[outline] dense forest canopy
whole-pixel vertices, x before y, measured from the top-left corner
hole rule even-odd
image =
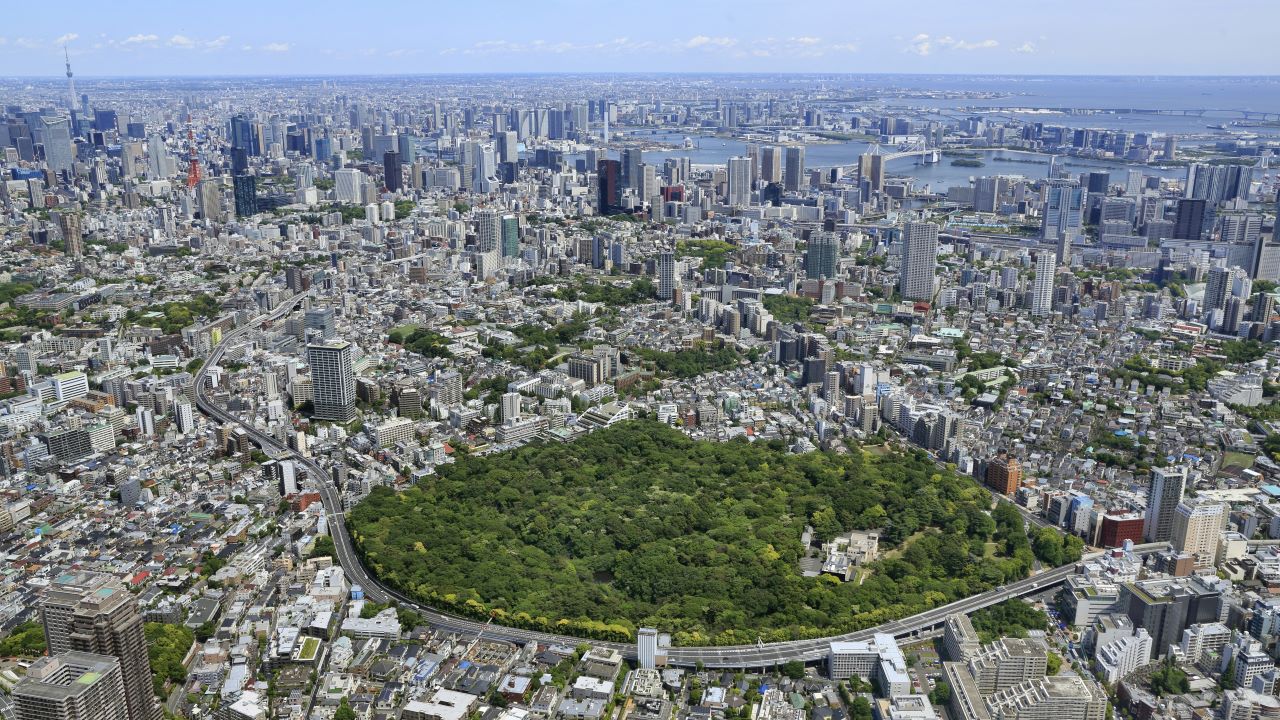
[[[630,421],[566,444],[530,445],[507,453],[468,458],[401,492],[379,487],[348,516],[354,539],[371,569],[384,580],[436,607],[517,626],[611,640],[630,640],[637,626],[652,625],[674,633],[676,642],[685,645],[747,643],[821,636],[868,627],[922,611],[1027,576],[1035,558],[1017,510],[1004,504],[989,514],[990,497],[970,479],[940,469],[923,453],[789,453],[781,442],[695,442],[676,430],[649,421]],[[808,523],[822,540],[849,529],[882,528],[881,555],[861,583],[801,575],[802,531]]]

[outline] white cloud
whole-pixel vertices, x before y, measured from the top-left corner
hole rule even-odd
[[[1013,49],[1013,52],[1021,54],[1034,54],[1037,50],[1036,46],[1031,41],[1026,41],[1017,47]]]
[[[921,33],[916,35],[904,50],[921,56],[928,56],[932,50],[932,43],[928,34]]]
[[[6,45],[8,41],[6,37],[0,36],[0,46]]]
[[[186,49],[192,48],[196,45],[195,41],[188,37],[180,34],[174,34],[168,41],[169,46]]]
[[[821,42],[821,38],[809,36],[803,36],[791,38],[791,41],[797,44],[804,45],[816,45]]]
[[[855,43],[838,43],[831,46],[831,50],[842,52],[858,52],[859,46]]]
[[[41,47],[41,43],[36,40],[24,37],[17,37],[14,42],[19,48],[28,49],[36,49]]]
[[[147,43],[153,43],[159,40],[158,36],[154,34],[144,34],[140,33],[131,36],[122,41],[122,44],[129,45]]]
[[[704,35],[699,35],[691,38],[684,43],[685,47],[690,49],[707,47],[708,48],[726,48],[731,47],[737,44],[737,40],[729,37],[712,37]]]
[[[457,48],[449,47],[451,48],[446,48],[439,51],[439,55],[445,56],[449,55],[453,55],[458,52]]]
[[[927,34],[921,33],[912,38],[909,44],[904,50],[922,56],[929,56],[936,48],[943,48],[951,50],[969,51],[983,49],[997,48],[999,44],[996,39],[986,39],[978,41],[968,41],[947,35],[934,38]]]
[[[58,37],[55,41],[55,44],[62,45],[72,42],[79,38],[78,33],[68,33]]]
[[[261,49],[266,52],[279,53],[289,52],[291,44],[279,42],[274,42],[263,45]]]
[[[206,41],[204,44],[205,48],[211,50],[216,49],[220,49],[226,46],[230,39],[230,37],[226,35],[222,35],[212,40]]]
[[[969,42],[961,40],[957,40],[950,43],[950,47],[960,50],[988,49],[997,47],[1000,43],[992,38],[975,42]]]
[[[247,52],[252,51],[253,47],[250,45],[241,45],[241,50]]]

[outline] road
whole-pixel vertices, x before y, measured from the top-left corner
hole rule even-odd
[[[452,632],[477,634],[483,631],[487,638],[522,643],[533,642],[574,646],[583,642],[581,638],[499,626],[441,613],[420,604],[371,577],[354,549],[343,515],[340,492],[325,469],[312,458],[305,457],[209,400],[205,393],[209,370],[218,364],[228,344],[267,322],[275,322],[305,297],[300,294],[265,315],[227,333],[210,354],[195,378],[196,405],[204,414],[221,423],[240,426],[263,451],[276,458],[288,457],[303,467],[318,488],[337,559],[349,581],[362,587],[366,597],[377,603],[396,602],[421,614],[433,626]],[[1070,564],[912,616],[863,630],[825,638],[741,646],[675,647],[667,649],[668,664],[685,667],[701,665],[712,668],[765,668],[791,661],[816,662],[827,658],[830,642],[868,640],[878,632],[906,638],[938,627],[951,614],[973,612],[1009,599],[1031,594],[1060,583],[1076,571]],[[631,644],[591,641],[594,646],[612,648],[634,660],[637,648]],[[1135,551],[1145,555],[1168,546],[1164,543],[1135,546]],[[1095,552],[1085,558],[1101,555]]]

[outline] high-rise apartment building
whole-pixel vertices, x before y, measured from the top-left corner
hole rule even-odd
[[[829,278],[837,277],[840,245],[838,237],[834,233],[826,232],[816,232],[811,238],[805,253],[804,266],[808,279]]]
[[[72,651],[37,659],[13,689],[12,697],[18,720],[129,720],[128,706],[125,701],[126,693],[119,660],[112,656]]]
[[[657,260],[657,271],[658,279],[657,294],[659,299],[669,300],[674,296],[675,280],[675,262],[674,253],[667,251],[659,253]]]
[[[1152,468],[1150,489],[1148,495],[1146,512],[1144,520],[1144,539],[1148,542],[1168,542],[1172,537],[1174,517],[1184,494],[1187,480],[1186,468],[1180,467],[1166,467],[1164,468]]]
[[[752,162],[750,158],[744,157],[733,157],[728,159],[728,178],[726,196],[726,203],[731,206],[745,206],[750,204],[752,187],[751,172]]]
[[[1219,539],[1226,517],[1225,506],[1214,503],[1196,503],[1180,502],[1174,512],[1171,541],[1175,549],[1193,555],[1197,569],[1212,568],[1215,562]]]
[[[498,250],[502,232],[502,219],[496,210],[481,210],[476,213],[477,221],[477,233],[476,238],[477,252],[483,253]]]
[[[938,226],[932,223],[911,222],[906,224],[903,230],[902,251],[899,280],[899,288],[902,299],[931,301],[934,293],[938,239]]]
[[[987,486],[1004,495],[1011,496],[1016,493],[1021,484],[1023,476],[1020,464],[1016,459],[1002,452],[998,457],[988,462],[985,474],[985,479]]]
[[[154,697],[151,673],[142,616],[138,611],[136,599],[118,578],[97,573],[77,572],[58,576],[50,586],[41,605],[41,613],[48,649],[55,654],[70,651],[111,656],[119,662],[128,720],[158,720],[162,712]]]
[[[1056,255],[1042,250],[1038,253],[1036,261],[1036,275],[1034,280],[1031,301],[1031,315],[1036,316],[1048,316],[1052,311],[1052,306],[1054,283],[1056,271]]]
[[[355,418],[355,387],[351,344],[345,340],[308,345],[308,362],[311,368],[313,394],[314,418],[342,423],[347,423]]]
[[[73,258],[82,258],[84,249],[80,216],[74,213],[64,213],[59,216],[59,224],[63,238],[66,256]]]

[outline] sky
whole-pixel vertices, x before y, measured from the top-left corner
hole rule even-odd
[[[0,27],[0,76],[62,76],[62,44],[67,44],[76,76],[330,75],[523,72],[747,72],[1165,75],[1280,75],[1280,45],[1269,35],[1280,25],[1280,2],[1269,0],[1077,0],[1053,3],[1042,0],[893,1],[839,0],[681,0],[526,0],[522,1],[392,0],[285,2],[278,0],[216,0],[212,2],[63,0],[56,2],[16,2],[5,9]]]

